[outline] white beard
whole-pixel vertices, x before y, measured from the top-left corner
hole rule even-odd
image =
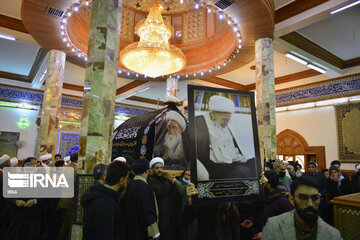
[[[164,139],[164,145],[168,150],[168,156],[172,159],[174,159],[179,158],[183,156],[182,143],[182,139],[181,134],[175,135],[177,136],[171,135],[170,136],[167,132]]]

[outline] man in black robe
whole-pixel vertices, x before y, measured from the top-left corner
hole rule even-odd
[[[149,185],[154,192],[155,193],[159,209],[159,227],[161,235],[161,240],[172,240],[178,238],[178,233],[180,225],[179,223],[182,209],[181,205],[184,201],[182,199],[187,198],[186,193],[186,186],[181,184],[181,183],[168,173],[163,172],[164,161],[161,157],[156,157],[150,161],[150,167],[152,171],[152,175],[148,179]]]
[[[126,234],[126,239],[133,240],[138,240],[157,239],[160,235],[160,234],[157,222],[157,210],[155,196],[151,189],[147,184],[147,180],[149,169],[149,162],[145,159],[137,159],[132,166],[132,169],[135,175],[134,179],[130,181],[126,189],[126,193],[124,201],[124,205]]]
[[[83,240],[101,239],[103,240],[112,239],[112,240],[119,239],[123,239],[124,234],[124,230],[122,226],[122,217],[120,213],[120,207],[118,203],[119,191],[124,189],[131,169],[129,165],[118,161],[113,161],[108,167],[104,186],[100,184],[91,187],[89,192],[85,193],[81,199],[81,204],[84,208],[84,213]]]

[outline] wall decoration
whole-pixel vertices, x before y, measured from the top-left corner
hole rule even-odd
[[[22,129],[25,129],[30,126],[30,123],[27,117],[28,116],[21,116],[19,120],[16,122],[18,127]]]
[[[7,101],[26,103],[38,105],[41,105],[43,101],[43,92],[34,90],[0,85],[0,100]],[[135,116],[144,114],[150,112],[151,110],[140,108],[124,106],[117,104],[115,106],[115,113],[118,114],[128,115]],[[80,109],[82,108],[82,98],[66,96],[62,96],[61,105],[62,107],[66,107]]]
[[[6,154],[10,156],[11,157],[17,157],[18,145],[20,134],[19,132],[12,132],[0,131],[0,156],[3,156],[1,155]]]
[[[201,9],[195,12],[191,12],[183,15],[183,44],[187,44],[200,41],[205,39],[206,30],[205,29],[206,25],[205,16],[206,18],[206,13],[205,9]]]
[[[57,153],[61,154],[63,157],[68,156],[69,156],[71,152],[78,152],[80,139],[80,132],[68,131],[59,131],[58,136],[57,149]]]
[[[342,162],[353,162],[360,163],[360,143],[359,145],[360,137],[360,102],[352,103],[339,105],[335,105],[336,118],[337,124],[338,143],[339,155],[339,160]]]

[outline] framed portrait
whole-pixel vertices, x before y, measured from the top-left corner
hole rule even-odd
[[[198,195],[193,200],[194,204],[200,205],[261,199],[263,190],[259,183],[259,179],[261,171],[261,164],[256,116],[256,112],[253,92],[231,90],[188,85],[188,91],[189,105],[188,109],[189,115],[191,178],[198,190]]]

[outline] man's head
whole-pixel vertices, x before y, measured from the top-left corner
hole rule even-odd
[[[292,161],[291,160],[287,166],[287,169],[292,172],[295,173],[296,171],[296,163]]]
[[[70,155],[70,161],[73,163],[77,163],[78,161],[78,152],[72,152]]]
[[[10,156],[6,155],[8,154],[3,154],[0,158],[0,166],[7,167],[11,166],[10,165],[10,163],[9,159],[10,161]]]
[[[333,160],[330,165],[330,166],[334,166],[340,170],[341,164],[342,163],[338,160]]]
[[[235,106],[233,101],[225,97],[216,95],[211,96],[209,102],[210,117],[212,121],[218,124],[223,128],[227,127],[231,118],[232,114],[235,110]]]
[[[56,162],[62,160],[61,154],[56,154],[55,156],[55,160]]]
[[[184,171],[182,175],[183,178],[190,181],[191,179],[191,174],[189,169],[188,169],[184,170]]]
[[[327,178],[325,179],[329,179],[330,176],[329,171],[328,169],[322,169],[321,173],[325,175],[324,176]]]
[[[330,177],[330,179],[336,182],[339,180],[340,171],[337,167],[333,166],[332,165],[329,169]]]
[[[275,172],[279,175],[279,178],[281,178],[285,177],[286,173],[286,168],[287,164],[283,161],[275,161],[273,165],[273,168]]]
[[[46,155],[42,155],[40,158],[40,161],[44,164],[49,165],[47,166],[51,165],[52,161],[52,155],[50,154],[44,154]]]
[[[291,192],[292,198],[289,199],[293,206],[294,204],[296,217],[300,218],[303,222],[314,223],[318,220],[318,211],[320,203],[320,194],[318,190],[318,185],[316,181],[312,178],[303,176],[294,180],[291,184]]]
[[[307,164],[307,168],[308,172],[310,175],[314,175],[316,173],[317,165],[318,167],[317,163],[313,162],[314,161],[309,161]]]
[[[107,170],[108,166],[105,164],[97,164],[93,169],[93,176],[94,180],[100,182],[98,183],[104,184],[107,172]]]
[[[151,169],[154,175],[161,176],[163,171],[164,162],[162,158],[158,157],[153,158],[151,161],[150,160],[149,166]]]
[[[127,186],[126,185],[127,179],[131,170],[130,166],[128,164],[117,161],[114,161],[108,166],[105,180],[105,184],[109,186],[114,187],[119,191]]]
[[[268,180],[268,186],[265,186],[271,189],[276,189],[279,183],[279,178],[278,174],[274,171],[270,170],[271,171],[265,171],[264,176],[265,174],[265,176]]]
[[[136,161],[135,159],[132,165],[132,169],[135,175],[143,175],[144,178],[147,178],[149,167],[149,161],[146,159],[137,159]]]

